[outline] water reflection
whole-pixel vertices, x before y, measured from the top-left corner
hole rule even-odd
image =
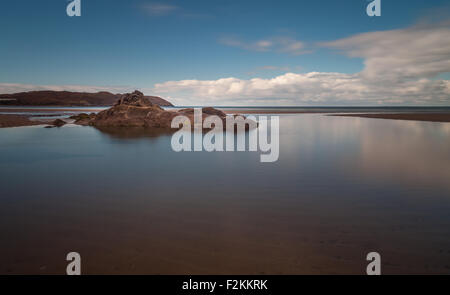
[[[167,136],[173,134],[173,130],[159,129],[152,129],[135,127],[135,128],[131,127],[127,128],[113,127],[95,127],[95,129],[108,136],[115,139],[130,139],[151,138],[155,138],[161,136]],[[90,126],[86,128],[91,128]]]
[[[342,172],[360,176],[362,175],[384,181],[436,185],[443,188],[450,189],[450,129],[450,123],[421,122],[345,117],[335,117],[320,115],[307,115],[298,116],[283,116],[282,120],[283,128],[281,136],[282,140],[281,144],[282,150],[280,157],[284,159],[288,158],[292,166],[299,165],[312,165],[326,162],[331,170],[338,167]]]
[[[155,274],[244,273],[289,274],[312,273],[364,273],[366,252],[376,250],[383,254],[384,273],[450,273],[450,195],[449,191],[450,143],[450,124],[339,117],[331,117],[319,114],[290,114],[280,116],[280,156],[276,163],[260,163],[258,152],[172,152],[170,135],[139,130],[99,130],[94,128],[69,125],[59,128],[25,127],[0,130],[0,235],[7,237],[0,245],[0,273],[65,273],[66,253],[77,248],[84,259],[84,273],[136,273]]]
[[[434,185],[445,188],[450,189],[450,134],[448,131],[448,123],[424,123],[408,121],[396,122],[369,122],[363,121],[361,127],[363,131],[361,134],[360,168],[366,173],[370,173],[375,177],[408,183],[418,183]]]

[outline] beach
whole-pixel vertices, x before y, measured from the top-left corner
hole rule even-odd
[[[396,120],[408,120],[417,121],[440,122],[450,122],[450,113],[391,113],[386,113],[382,114],[335,114],[331,116],[335,116],[355,117],[368,118],[387,119]]]
[[[227,108],[216,107],[227,114],[271,114],[275,115],[280,114],[320,114],[336,116],[386,119],[397,120],[406,120],[436,122],[450,122],[450,108],[444,108],[444,111],[426,108],[406,109],[396,112],[388,108],[378,108],[372,109],[369,107],[365,108],[327,107],[323,108],[281,107],[267,107],[261,108],[255,107],[251,108],[241,107],[225,107]],[[56,117],[67,118],[72,115],[83,113],[96,113],[107,108],[105,107],[59,107],[55,106],[50,108],[42,107],[31,107],[29,106],[25,108],[21,107],[0,107],[0,128],[38,125],[51,123],[50,117]],[[166,109],[170,111],[176,111],[185,107],[172,107]]]
[[[10,115],[0,114],[0,128],[16,127],[23,126],[30,126],[44,124],[46,123],[38,121],[33,121],[28,118],[31,116],[23,115]]]

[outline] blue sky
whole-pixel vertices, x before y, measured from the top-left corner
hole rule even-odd
[[[247,1],[133,1],[82,0],[82,17],[70,17],[66,15],[67,0],[11,1],[2,0],[0,6],[0,29],[1,35],[0,58],[0,84],[50,85],[83,85],[119,89],[143,88],[147,94],[160,93],[176,100],[188,102],[189,97],[199,94],[198,89],[180,89],[179,84],[173,91],[164,86],[167,82],[184,80],[209,81],[232,77],[238,81],[248,81],[253,78],[272,79],[287,73],[307,74],[313,72],[326,73],[330,72],[352,75],[364,71],[368,55],[342,54],[342,45],[324,46],[319,44],[340,40],[363,33],[406,29],[419,23],[433,21],[440,17],[445,21],[446,1],[400,0],[382,0],[382,17],[367,17],[366,10],[369,0],[334,1]],[[275,105],[278,93],[259,101],[261,94],[232,92],[226,97],[213,98],[211,103],[227,104],[243,97],[242,104],[260,104],[266,101]],[[430,75],[426,74],[427,79],[448,79],[448,71],[444,69]],[[283,104],[297,104],[292,95],[279,102]],[[208,104],[208,98],[204,97],[197,102]],[[305,100],[306,105],[309,101],[314,105],[314,100]],[[315,100],[320,104],[326,101]]]

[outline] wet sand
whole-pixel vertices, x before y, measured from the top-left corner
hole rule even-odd
[[[0,128],[15,127],[25,126],[29,126],[45,124],[45,122],[41,121],[33,121],[29,119],[29,116],[21,115],[8,115],[0,114]]]
[[[379,249],[383,254],[383,274],[393,274],[448,273],[449,252],[444,243],[433,248],[422,238],[410,233],[422,233],[423,222],[411,221],[400,229],[388,222],[372,222],[380,220],[370,215],[370,224],[364,222],[368,213],[355,206],[348,215],[330,214],[334,207],[341,209],[350,203],[334,206],[323,204],[319,208],[311,205],[313,197],[304,196],[295,202],[284,199],[268,200],[259,203],[238,196],[227,199],[207,199],[200,197],[191,197],[184,201],[159,196],[151,200],[151,206],[143,206],[144,196],[128,198],[126,206],[118,199],[105,208],[96,206],[107,204],[94,199],[102,196],[92,195],[65,201],[64,212],[43,211],[34,213],[24,207],[25,212],[42,217],[31,220],[22,218],[20,235],[15,232],[14,239],[2,246],[2,257],[1,274],[63,274],[66,266],[65,255],[75,249],[82,254],[83,274],[182,274],[186,275],[203,274],[364,274],[366,265],[365,255],[374,249]],[[39,208],[48,208],[48,202],[53,203],[52,197],[29,201]],[[417,257],[416,247],[428,250]],[[405,241],[409,242],[413,249],[401,247]],[[13,212],[17,210],[16,205],[10,205]],[[0,229],[6,231],[7,225],[1,225]]]
[[[262,110],[264,109],[251,110],[251,109],[243,111],[238,109],[225,109],[224,112],[228,114],[294,114],[304,114],[319,113],[326,114],[330,116],[358,117],[367,118],[389,119],[398,120],[412,120],[417,121],[440,122],[450,122],[450,112],[448,113],[417,112],[415,113],[410,112],[398,113],[348,113],[342,114],[342,110],[306,110],[302,111],[285,109],[287,110]]]
[[[225,113],[228,114],[299,114],[320,113],[335,113],[340,111],[312,111],[306,110],[308,111],[303,111],[284,109],[272,109],[268,110],[260,109],[249,109],[244,111],[241,109],[220,109],[220,107],[217,108],[221,110]]]
[[[418,121],[441,122],[450,122],[450,113],[385,113],[387,114],[380,113],[375,114],[333,114],[329,116],[333,116],[358,117],[369,118],[387,119],[400,120],[411,120]]]

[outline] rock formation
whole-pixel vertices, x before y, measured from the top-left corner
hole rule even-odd
[[[53,121],[52,124],[52,125],[57,127],[61,127],[66,124],[66,122],[60,119],[57,119]]]
[[[172,130],[171,125],[172,119],[179,115],[185,115],[191,122],[191,126],[194,126],[194,109],[184,109],[177,111],[166,111],[159,106],[153,103],[140,92],[135,90],[135,92],[123,95],[112,107],[97,114],[81,114],[70,117],[75,120],[74,124],[94,126],[99,128],[110,127],[131,127],[154,128]],[[226,114],[221,111],[210,107],[202,109],[202,116],[203,120],[210,115],[215,115],[220,117],[224,122],[223,126],[225,127],[225,122]]]
[[[44,127],[45,128],[51,128],[58,127],[58,128],[63,126],[68,123],[66,122],[65,121],[60,119],[57,119],[55,120],[49,123],[51,124]]]

